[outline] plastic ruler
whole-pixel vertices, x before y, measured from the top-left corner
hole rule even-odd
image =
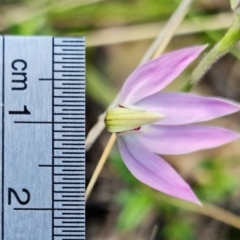
[[[1,192],[0,203],[1,211],[0,216],[1,240],[68,240],[85,239],[85,202],[84,198],[85,184],[85,42],[84,38],[60,37],[25,37],[1,36],[0,41],[0,96],[2,104],[0,112],[1,124],[1,135],[0,140],[1,148],[0,176]]]

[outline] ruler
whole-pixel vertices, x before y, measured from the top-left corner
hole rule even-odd
[[[84,198],[85,184],[85,56],[85,38],[35,37],[0,37],[0,73],[1,79],[0,90],[2,105],[0,113],[1,123],[1,130],[0,143],[2,147],[0,170],[1,195],[0,199],[1,205],[0,224],[1,232],[0,240],[68,240],[85,239],[85,202]]]

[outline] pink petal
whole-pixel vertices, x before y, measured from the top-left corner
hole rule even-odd
[[[137,179],[149,186],[157,190],[169,195],[192,202],[199,204],[200,203],[192,191],[189,186],[179,175],[168,163],[158,156],[148,151],[142,146],[138,144],[129,136],[118,137],[118,143],[121,155],[123,160],[130,171]]]
[[[218,98],[202,97],[195,95],[183,93],[178,93],[160,92],[147,97],[139,101],[135,105],[143,107],[150,111],[154,111],[162,114],[167,117],[155,124],[166,125],[178,125],[206,121],[236,112],[240,110],[240,105],[235,103],[228,100]]]
[[[168,126],[164,126],[158,125],[153,124],[148,132],[144,133],[140,135],[132,135],[133,138],[141,144],[145,146],[149,151],[161,154],[168,154],[172,155],[179,154],[184,154],[199,150],[204,149],[214,148],[228,143],[235,140],[240,137],[240,134],[221,128],[208,126],[194,125]]]
[[[159,91],[173,81],[193,60],[197,58],[199,54],[203,51],[206,46],[197,46],[195,47],[187,48],[172,52],[164,55],[141,66],[136,69],[128,78],[122,88],[120,94],[119,103],[133,104],[143,98]]]

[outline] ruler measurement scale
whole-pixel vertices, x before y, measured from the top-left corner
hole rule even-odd
[[[3,61],[2,68],[3,84],[2,97],[4,105],[2,113],[2,148],[2,230],[2,240],[38,239],[67,240],[85,239],[85,204],[84,200],[85,184],[85,83],[85,50],[83,38],[56,38],[44,37],[22,38],[7,37],[2,39]],[[14,66],[17,70],[26,68],[29,72],[12,72]],[[19,136],[24,137],[24,144],[19,143]],[[13,101],[14,97],[20,98],[17,104]],[[20,180],[12,179],[17,175]],[[10,142],[10,149],[5,147]],[[14,45],[18,45],[16,50],[14,52]],[[10,177],[5,175],[9,172]],[[12,145],[16,146],[16,151]],[[19,149],[23,149],[23,153]]]
[[[52,136],[53,138],[53,159],[52,163],[53,185],[53,221],[54,237],[71,237],[81,239],[84,235],[84,216],[85,214],[84,209],[85,167],[84,158],[85,160],[84,149],[85,143],[84,138],[85,134],[84,130],[85,122],[85,106],[79,105],[85,100],[84,83],[78,80],[84,78],[85,69],[84,64],[85,61],[83,40],[72,40],[70,43],[69,40],[53,39],[53,57],[54,61],[52,86],[53,92],[52,112],[53,120]],[[72,216],[78,216],[78,222],[72,220]],[[68,77],[68,83],[61,80]],[[71,63],[66,63],[66,60],[71,60]],[[64,219],[59,219],[64,217]]]

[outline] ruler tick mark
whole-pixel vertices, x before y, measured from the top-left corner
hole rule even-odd
[[[62,51],[66,52],[67,51],[71,51],[69,52],[74,51],[83,51],[80,49],[73,49],[67,48],[63,48]],[[71,47],[72,47],[72,46],[71,45]]]
[[[84,94],[84,92],[76,92],[78,91],[75,92],[71,91],[73,92],[66,91],[61,92],[64,94]]]
[[[84,47],[84,45],[82,44],[77,45],[69,44],[70,45],[66,44],[54,44],[54,47],[66,47],[64,46],[69,47]]]
[[[85,43],[85,41],[83,40],[62,40],[63,43]]]
[[[54,176],[79,176],[79,174],[72,174],[74,173],[69,174],[59,173],[54,173]],[[81,180],[84,180],[86,178],[81,178]]]
[[[52,63],[57,64],[78,64],[85,63],[85,61],[79,61],[81,62],[77,61],[72,62],[62,61],[56,61]],[[67,59],[72,59],[73,60],[77,58],[64,58]]]
[[[77,69],[77,68],[81,69],[83,67],[79,66],[73,66],[65,65],[67,66],[62,66],[62,68],[72,68]]]
[[[80,198],[80,195],[62,195],[63,199],[64,197],[69,198]]]
[[[79,72],[83,72],[85,71],[75,70],[77,71],[73,70],[54,70],[54,72],[65,73],[72,73]],[[70,75],[73,76],[75,75]],[[78,74],[77,76],[79,76]],[[64,76],[64,75],[63,74],[63,76]]]
[[[85,75],[79,74],[62,74],[63,77],[85,77]]]
[[[54,53],[54,55],[57,55],[61,56],[61,55],[65,56],[69,55],[70,56],[81,56],[81,54],[79,53],[73,54],[75,53]]]

